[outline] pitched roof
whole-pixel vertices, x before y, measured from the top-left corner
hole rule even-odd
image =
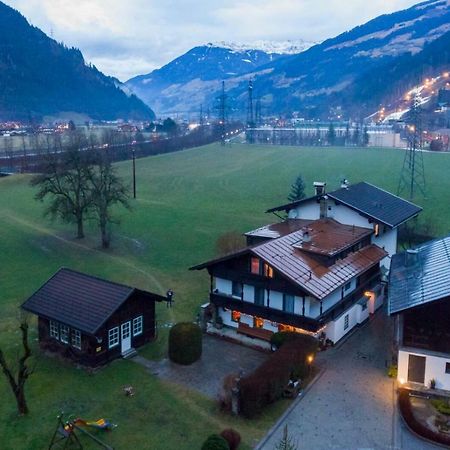
[[[164,301],[164,297],[143,291],[124,285],[112,282],[65,268],[62,268],[54,275],[37,291],[27,300],[22,304],[22,308],[39,316],[54,320],[89,334],[95,334],[98,330],[127,299],[135,292],[139,292],[157,301]]]
[[[284,221],[264,226],[254,230],[245,233],[245,236],[267,238],[278,238],[299,230],[314,221],[310,220],[298,219],[288,219]]]
[[[389,296],[389,313],[393,314],[450,296],[450,236],[440,239],[434,240],[416,248],[416,252],[404,252],[393,256],[391,264]]]
[[[332,266],[327,266],[311,253],[326,254],[330,252],[335,255],[337,248],[344,250],[371,233],[371,230],[342,224],[330,219],[321,219],[311,223],[308,227],[315,229],[317,233],[316,237],[311,232],[311,241],[303,247],[302,241],[304,236],[303,230],[293,232],[285,236],[265,242],[259,245],[243,249],[236,253],[224,256],[194,267],[191,269],[200,270],[246,254],[252,254],[261,258],[293,282],[318,299],[322,299],[356,276],[366,271],[386,257],[387,252],[375,245],[369,245],[357,251],[349,253],[346,257],[337,261]],[[314,251],[309,248],[311,244],[317,247]],[[326,236],[320,234],[326,228]],[[321,245],[324,249],[322,253],[319,251]]]
[[[422,208],[412,203],[386,191],[369,183],[362,182],[324,194],[337,202],[345,205],[361,214],[389,227],[393,228],[398,226],[421,212]],[[286,211],[300,205],[305,202],[320,198],[321,197],[315,196],[310,198],[273,208],[266,212]]]

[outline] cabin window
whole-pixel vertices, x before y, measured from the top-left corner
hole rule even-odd
[[[251,273],[254,274],[259,275],[260,273],[260,262],[259,258],[253,257],[251,259]]]
[[[234,281],[232,283],[232,296],[241,298],[243,293],[243,288],[242,283]]]
[[[344,290],[347,291],[351,289],[351,282],[349,282],[345,285]]]
[[[109,340],[109,348],[112,348],[118,345],[119,343],[119,327],[115,327],[111,329],[110,329],[108,334]]]
[[[265,263],[264,264],[264,276],[269,278],[273,278],[274,276],[274,271],[272,267],[269,264]]]
[[[143,333],[143,317],[141,316],[138,317],[133,319],[133,336],[137,336]]]
[[[288,294],[284,294],[283,297],[283,311],[290,313],[294,313],[294,305],[295,297],[292,295]]]
[[[264,306],[264,289],[259,287],[255,287],[254,290],[254,302],[255,304],[260,306]]]
[[[60,328],[60,341],[63,343],[68,344],[69,342],[69,327],[64,325],[61,325]]]
[[[59,327],[57,322],[51,321],[50,322],[50,337],[57,339],[59,339]]]
[[[231,320],[234,322],[240,322],[241,317],[241,313],[238,311],[232,311],[231,314]]]
[[[450,362],[447,362],[445,368],[445,372],[446,374],[450,374]]]
[[[81,332],[78,330],[72,329],[71,336],[71,344],[73,347],[78,349],[81,350]]]
[[[349,327],[349,315],[347,315],[349,314],[345,315],[344,320],[344,330],[347,330]]]

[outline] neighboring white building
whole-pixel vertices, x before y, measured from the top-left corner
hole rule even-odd
[[[392,263],[390,277],[389,304],[389,313],[395,317],[396,327],[396,336],[395,343],[398,349],[398,380],[400,384],[414,387],[416,384],[430,386],[431,380],[435,380],[435,387],[439,389],[450,390],[450,237],[445,237],[425,244],[415,249],[394,256]]]

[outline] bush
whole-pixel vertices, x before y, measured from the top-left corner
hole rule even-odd
[[[237,450],[241,441],[241,437],[239,433],[235,430],[230,428],[231,429],[226,429],[222,431],[220,435],[227,441],[230,450]]]
[[[272,334],[270,341],[272,348],[278,349],[286,342],[290,340],[296,339],[299,335],[298,333],[286,331],[281,331],[283,332],[277,332]]]
[[[401,389],[398,396],[399,408],[402,416],[408,426],[411,430],[424,438],[447,446],[450,445],[450,436],[435,432],[424,425],[418,421],[415,417],[413,413],[409,395],[409,390]]]
[[[225,438],[217,434],[211,434],[204,443],[201,448],[201,450],[230,450],[228,443],[225,439]]]
[[[448,401],[447,400],[439,399],[433,399],[432,401],[431,399],[431,404],[435,407],[437,411],[445,415],[450,415],[450,406]]]
[[[176,363],[184,365],[189,365],[200,359],[202,352],[202,333],[200,327],[195,324],[187,322],[181,322],[172,327],[169,334],[169,356],[170,360]]]
[[[275,353],[252,373],[240,381],[240,407],[242,414],[250,418],[260,414],[265,406],[272,403],[281,398],[284,390],[291,379],[296,379],[305,378],[309,372],[308,362],[307,360],[308,356],[315,355],[318,347],[318,340],[308,335],[297,334],[285,339],[285,341]]]

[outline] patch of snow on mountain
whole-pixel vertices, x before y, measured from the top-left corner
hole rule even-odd
[[[296,54],[301,53],[313,46],[317,44],[317,42],[307,42],[303,40],[272,41],[259,40],[258,41],[243,43],[220,41],[222,42],[209,43],[208,46],[213,47],[225,48],[235,52],[245,52],[253,50],[262,51],[269,54]]]

